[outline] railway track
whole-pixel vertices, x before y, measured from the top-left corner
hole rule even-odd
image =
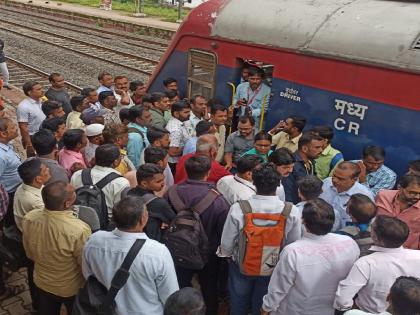
[[[0,6],[2,11],[11,13],[15,18],[24,18],[28,16],[39,19],[39,23],[55,27],[60,29],[67,30],[84,34],[112,39],[118,38],[121,41],[132,46],[147,50],[165,52],[169,42],[163,39],[158,40],[154,40],[144,36],[134,35],[127,32],[119,32],[115,30],[102,28],[98,29],[98,27],[90,26],[84,23],[79,23],[74,21],[70,21],[41,14],[32,12],[13,9],[5,6]]]
[[[73,52],[97,59],[117,65],[121,67],[139,72],[147,75],[151,75],[154,68],[158,63],[158,60],[135,55],[86,41],[67,36],[62,35],[33,26],[28,26],[2,18],[2,24],[0,25],[0,29],[21,36],[29,38],[72,51]]]
[[[6,57],[8,67],[10,74],[10,78],[9,82],[10,84],[20,88],[25,82],[30,81],[34,81],[38,82],[42,85],[45,91],[50,85],[48,78],[49,74],[43,71],[12,58]],[[65,83],[68,90],[70,94],[74,95],[79,94],[82,88],[78,86],[66,81]]]

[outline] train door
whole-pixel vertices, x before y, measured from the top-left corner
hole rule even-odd
[[[188,99],[195,95],[202,95],[209,99],[214,98],[215,88],[215,80],[216,76],[217,60],[216,55],[211,52],[195,49],[190,49],[188,56],[188,68],[187,89],[187,93]]]
[[[236,79],[237,84],[228,81],[228,85],[232,88],[232,98],[231,103],[234,107],[234,102],[235,96],[238,85],[246,81],[247,81],[247,77],[243,75],[243,70],[248,68],[252,66],[257,67],[263,69],[265,76],[262,84],[263,84],[271,89],[272,85],[274,66],[265,62],[251,59],[238,58],[237,62],[240,66],[240,70]],[[264,112],[259,117],[259,121],[256,121],[257,128],[261,130],[264,129],[265,123],[266,113],[270,105],[270,101],[271,97],[263,98],[259,99],[260,96],[256,95],[256,99],[261,103],[261,108],[264,108]],[[238,112],[231,107],[230,113],[230,117],[232,121],[232,130],[236,130],[237,120],[238,116]]]

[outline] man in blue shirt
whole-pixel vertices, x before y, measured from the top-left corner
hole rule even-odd
[[[185,155],[191,153],[195,153],[196,149],[196,144],[199,137],[206,134],[215,134],[216,130],[215,126],[211,122],[203,120],[203,121],[198,122],[198,123],[195,128],[196,134],[196,136],[188,140],[185,145],[183,149],[183,155]]]
[[[104,71],[98,75],[98,80],[100,84],[100,85],[97,89],[97,93],[100,94],[100,93],[105,91],[109,91],[113,92],[113,79],[112,74]]]
[[[271,88],[262,82],[265,75],[263,70],[259,68],[255,67],[250,67],[249,70],[248,82],[244,82],[238,85],[234,99],[234,103],[238,110],[238,116],[240,116],[248,114],[252,115],[255,120],[258,128],[260,124],[260,119],[262,111],[262,106],[266,112],[270,99]]]
[[[128,125],[128,133],[127,155],[136,168],[137,169],[140,164],[140,159],[142,151],[150,144],[147,138],[147,128],[151,123],[152,120],[150,111],[146,109],[141,106],[134,106],[129,109],[129,116],[130,122]]]
[[[360,172],[360,168],[356,163],[345,161],[338,164],[333,173],[332,177],[329,177],[324,180],[323,189],[323,193],[319,196],[333,206],[334,209],[338,212],[340,219],[340,228],[345,227],[348,222],[353,222],[347,211],[347,204],[351,196],[357,194],[361,194],[366,196],[374,202],[374,197],[371,191],[365,186],[359,183],[358,179]]]
[[[0,118],[0,184],[3,185],[9,196],[9,204],[7,212],[5,216],[5,226],[9,226],[14,224],[13,205],[14,194],[17,188],[22,183],[18,173],[18,167],[21,163],[21,159],[12,147],[11,141],[17,137],[17,128],[13,121],[7,118]]]
[[[389,190],[394,188],[396,181],[396,173],[386,166],[384,165],[385,157],[385,151],[382,147],[374,145],[371,145],[364,147],[361,161],[355,161],[359,166],[361,170],[359,177],[359,182],[369,188],[375,196],[381,190]]]

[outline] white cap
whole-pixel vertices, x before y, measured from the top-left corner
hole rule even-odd
[[[100,124],[91,124],[87,126],[86,127],[86,135],[89,137],[96,136],[102,134],[103,128],[104,130],[104,125]]]

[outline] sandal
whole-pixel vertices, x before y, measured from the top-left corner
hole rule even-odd
[[[0,301],[4,300],[17,295],[25,291],[26,290],[26,286],[25,284],[22,284],[18,285],[8,285],[6,286],[4,291],[0,296]]]

